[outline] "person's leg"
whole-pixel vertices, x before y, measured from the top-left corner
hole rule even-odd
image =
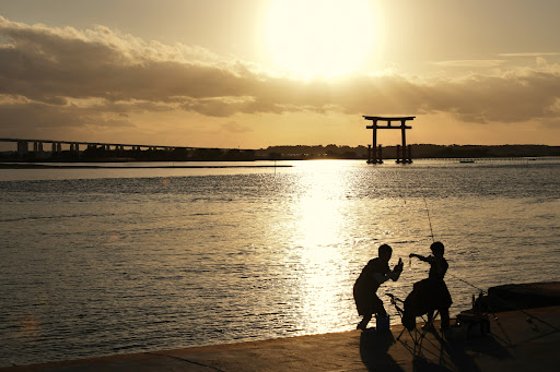
[[[434,319],[434,312],[435,311],[431,310],[429,311],[428,311],[427,315],[429,325],[430,324],[432,324]]]
[[[422,329],[430,331],[434,329],[433,322],[434,320],[435,310],[429,310],[427,313],[427,323],[423,325]]]
[[[439,310],[441,322],[441,329],[444,330],[448,329],[450,324],[449,313],[449,309],[447,308],[446,308],[439,309]]]
[[[371,301],[369,304],[368,310],[364,313],[362,321],[357,325],[357,329],[365,330],[368,324],[371,320],[374,314],[380,314],[386,316],[388,316],[384,308],[382,300],[375,294],[371,299]]]
[[[358,322],[357,329],[363,330],[362,331],[366,329],[367,325],[370,321],[372,318],[373,314],[369,313],[371,314],[364,314],[362,321],[359,324]]]
[[[387,313],[384,307],[383,301],[376,295],[375,296],[374,301],[374,305],[373,310],[374,308],[374,313],[380,316],[387,316]]]
[[[390,327],[390,324],[389,317],[384,307],[383,301],[376,296],[375,301],[376,327],[377,331],[389,331]]]

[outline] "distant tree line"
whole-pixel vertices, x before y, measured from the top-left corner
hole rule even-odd
[[[271,146],[266,148],[255,150],[208,148],[180,148],[173,150],[123,150],[96,148],[89,148],[78,153],[66,151],[56,153],[46,152],[30,152],[21,157],[16,151],[0,153],[0,160],[9,161],[154,161],[241,161],[264,160],[294,160],[317,159],[367,159],[369,149],[365,146],[350,147],[331,144],[326,146],[320,145]],[[560,146],[534,145],[449,145],[415,144],[411,146],[412,158],[481,158],[560,156]],[[396,146],[383,147],[383,159],[395,159],[397,152]]]
[[[412,158],[481,158],[488,157],[492,158],[507,157],[529,157],[560,156],[560,146],[534,145],[446,145],[421,144],[412,144],[411,148]],[[279,159],[316,159],[323,158],[346,159],[367,159],[369,149],[365,146],[350,147],[331,144],[326,146],[307,146],[303,145],[293,146],[273,146],[256,151],[256,158]],[[390,159],[395,159],[397,154],[397,146],[383,147],[383,158]]]
[[[364,146],[353,147],[347,146],[339,146],[332,144],[325,146],[320,145],[314,146],[301,145],[291,146],[271,146],[265,149],[256,150],[256,155],[258,158],[273,159],[318,159],[323,158],[346,159],[367,159],[368,148]]]

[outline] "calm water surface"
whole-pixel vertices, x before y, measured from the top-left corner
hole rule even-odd
[[[404,298],[414,282],[426,276],[429,267],[415,260],[410,266],[407,257],[410,252],[429,254],[431,239],[429,212],[435,239],[444,241],[450,266],[447,282],[454,300],[452,315],[468,307],[476,289],[463,281],[482,288],[505,283],[560,280],[560,159],[478,161],[474,164],[460,164],[455,161],[418,161],[410,166],[368,166],[361,161],[295,161],[292,168],[226,169],[122,169],[0,170],[0,366],[121,353],[349,330],[359,321],[352,298],[352,285],[364,264],[376,254],[378,245],[386,241],[394,247],[393,265],[400,256],[407,264],[399,282],[383,285],[380,292],[391,291]],[[395,313],[386,300],[388,312]]]

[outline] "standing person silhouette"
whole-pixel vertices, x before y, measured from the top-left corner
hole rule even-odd
[[[449,308],[452,303],[452,299],[444,280],[445,275],[449,266],[444,256],[444,244],[438,241],[431,244],[430,248],[433,255],[424,256],[414,253],[409,254],[410,258],[415,257],[424,262],[428,262],[430,266],[429,274],[428,278],[416,283],[415,286],[418,290],[418,299],[424,302],[423,307],[430,309],[427,313],[428,315],[428,323],[431,324],[435,309],[439,311],[441,319],[441,328],[444,330],[449,327]]]
[[[377,295],[376,292],[380,285],[389,279],[396,281],[399,277],[403,269],[403,264],[402,259],[399,259],[398,264],[391,270],[388,263],[392,255],[392,248],[387,244],[382,244],[378,249],[378,257],[370,260],[362,270],[353,287],[353,294],[358,312],[363,318],[357,326],[357,329],[365,330],[374,313],[386,320],[387,314],[382,301]]]

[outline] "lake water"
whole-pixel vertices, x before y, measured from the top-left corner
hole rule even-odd
[[[132,352],[350,330],[359,322],[352,297],[352,283],[382,242],[394,246],[392,265],[402,256],[406,266],[399,281],[384,284],[379,291],[394,322],[399,320],[384,294],[388,290],[404,298],[415,282],[427,275],[428,266],[415,260],[409,266],[408,253],[429,254],[432,227],[434,238],[444,242],[450,267],[446,280],[454,300],[451,315],[469,307],[471,295],[481,288],[508,283],[560,280],[560,158],[500,160],[461,164],[456,161],[419,160],[408,166],[393,165],[369,166],[362,161],[317,161],[291,162],[292,168],[215,169],[53,169],[0,170],[0,366]]]

